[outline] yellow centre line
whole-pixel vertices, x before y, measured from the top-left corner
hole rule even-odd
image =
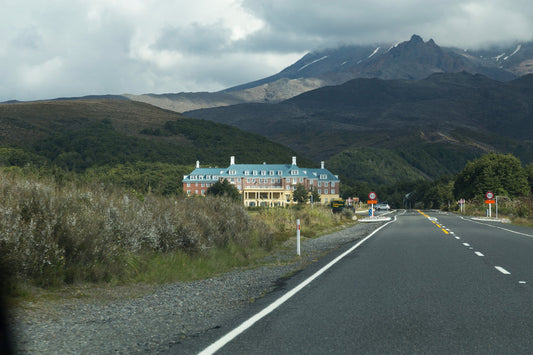
[[[430,221],[434,224],[446,234],[449,234],[449,232],[436,222],[434,221]],[[422,215],[427,218],[429,218],[429,215],[428,215],[423,212],[419,210],[416,211],[418,212]]]

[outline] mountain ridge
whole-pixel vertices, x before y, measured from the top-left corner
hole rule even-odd
[[[506,82],[497,81],[480,74],[473,74],[463,71],[458,73],[436,73],[421,80],[362,78],[351,80],[340,85],[324,87],[310,91],[276,104],[251,103],[185,112],[185,116],[233,125],[247,131],[263,135],[274,141],[306,154],[313,160],[330,160],[345,151],[369,147],[396,151],[427,176],[436,177],[440,174],[454,173],[469,160],[491,151],[497,151],[516,154],[526,163],[533,161],[533,74]],[[426,154],[426,165],[416,160]],[[424,170],[425,165],[436,168]]]

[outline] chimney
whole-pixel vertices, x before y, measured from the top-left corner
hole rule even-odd
[[[296,156],[293,156],[292,159],[292,165],[296,165]]]
[[[196,162],[196,168],[200,168],[200,163],[198,159]]]
[[[235,156],[231,156],[230,159],[230,166],[235,164]]]
[[[321,169],[322,169],[326,168],[324,166],[324,161],[321,161]]]

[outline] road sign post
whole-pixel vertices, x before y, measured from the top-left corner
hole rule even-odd
[[[374,215],[374,206],[377,202],[377,194],[374,192],[370,192],[368,195],[368,199],[367,204],[369,204],[371,206],[370,215],[372,218]]]
[[[495,197],[494,193],[490,191],[488,191],[485,196],[486,198],[485,203],[488,204],[489,208],[488,209],[488,216],[490,219],[491,215],[491,205],[495,203],[494,197]]]
[[[460,206],[460,212],[463,213],[465,212],[465,201],[464,199],[460,199],[458,202]]]

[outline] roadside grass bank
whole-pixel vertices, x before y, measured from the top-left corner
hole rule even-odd
[[[166,196],[143,194],[106,184],[63,182],[59,184],[52,178],[27,177],[0,170],[0,258],[1,267],[10,274],[3,278],[1,286],[11,300],[27,300],[42,296],[54,298],[54,293],[76,297],[85,297],[91,293],[80,291],[92,287],[118,287],[131,284],[152,285],[208,278],[238,268],[246,268],[266,261],[265,257],[279,248],[296,233],[295,219],[301,219],[303,237],[312,238],[351,222],[351,216],[331,213],[330,209],[317,206],[306,207],[247,210],[239,204],[225,198]]]
[[[496,211],[496,204],[492,204],[491,209],[491,217],[507,218],[514,224],[528,226],[533,226],[533,198],[529,196],[525,197],[511,199],[506,197],[498,199],[498,205]],[[467,216],[482,217],[488,216],[488,205],[480,200],[474,200],[466,202],[463,214]],[[461,213],[458,207],[453,210],[458,213]]]

